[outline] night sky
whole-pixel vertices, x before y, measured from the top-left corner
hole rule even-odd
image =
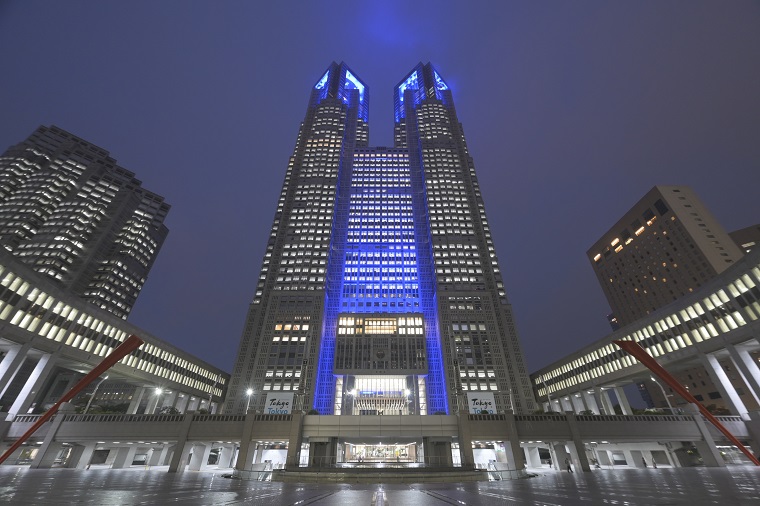
[[[747,1],[588,2],[360,1],[331,2],[53,1],[0,1],[0,151],[26,138],[37,126],[54,124],[110,151],[113,157],[173,206],[166,223],[171,230],[129,321],[227,371],[231,370],[287,165],[312,87],[332,61],[345,61],[370,88],[370,145],[392,145],[392,88],[419,62],[431,61],[451,88],[481,183],[499,259],[531,372],[609,333],[608,307],[584,252],[655,184],[690,185],[729,232],[760,221],[760,3]]]

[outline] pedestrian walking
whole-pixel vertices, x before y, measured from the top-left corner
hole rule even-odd
[[[565,461],[566,468],[569,473],[573,473],[573,472],[569,458],[566,458]]]
[[[644,457],[642,457],[642,461],[645,468],[649,467],[648,466],[646,461]]]

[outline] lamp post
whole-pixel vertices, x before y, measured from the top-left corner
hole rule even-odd
[[[98,390],[98,389],[103,382],[108,379],[108,375],[106,375],[101,381],[97,384],[86,405],[84,411],[83,409],[83,414],[86,414],[89,409],[94,398]]]
[[[250,388],[249,387],[246,391],[247,400],[246,413],[248,413],[250,407],[251,397],[253,396],[254,390]]]
[[[674,415],[674,411],[670,401],[667,394],[666,393],[663,386],[653,377],[649,377],[660,389],[661,390],[669,409],[672,415],[673,413]]]

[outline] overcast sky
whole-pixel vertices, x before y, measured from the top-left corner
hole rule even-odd
[[[171,230],[129,321],[227,371],[231,371],[288,160],[314,84],[332,61],[345,61],[370,88],[370,145],[392,145],[392,88],[419,62],[432,62],[450,86],[482,187],[498,255],[531,372],[609,333],[607,304],[584,252],[653,186],[659,184],[690,185],[728,231],[760,223],[760,9],[758,1],[517,2],[439,1],[271,1],[4,1],[0,1],[0,150],[26,138],[37,126],[54,124],[110,151],[113,157],[173,206],[166,223]]]

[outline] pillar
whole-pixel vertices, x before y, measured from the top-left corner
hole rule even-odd
[[[586,409],[584,405],[581,397],[579,393],[574,394],[570,394],[570,402],[573,408],[573,413],[578,414]]]
[[[602,406],[604,410],[604,414],[609,415],[616,415],[615,410],[610,398],[608,390],[598,387],[597,386],[596,390],[601,400]]]
[[[686,406],[686,412],[691,415],[699,430],[703,440],[693,441],[698,450],[706,467],[725,467],[725,463],[717,448],[714,440],[707,427],[706,422],[699,412],[699,408],[694,404],[690,404]]]
[[[187,410],[189,412],[194,412],[198,411],[199,407],[200,399],[197,397],[190,397],[190,399],[188,403]]]
[[[232,458],[234,454],[234,446],[230,445],[225,445],[221,447],[219,457],[218,464],[218,468],[222,469],[226,469],[232,467],[231,462]],[[300,447],[300,441],[299,444]]]
[[[0,398],[4,395],[6,390],[15,377],[18,371],[28,356],[28,352],[31,348],[31,341],[22,345],[15,345],[5,355],[0,363]]]
[[[182,413],[186,413],[188,404],[190,398],[190,394],[179,394],[175,402],[174,407]]]
[[[145,409],[144,414],[155,414],[158,409],[158,404],[161,398],[161,394],[156,393],[154,388],[151,393]]]
[[[163,395],[163,402],[158,402],[159,411],[165,407],[173,407],[177,399],[178,394],[179,393],[175,390],[171,392]]]
[[[474,469],[474,454],[472,446],[472,439],[470,422],[468,413],[464,412],[460,412],[457,416],[458,420],[458,438],[460,457],[460,461],[462,469]]]
[[[159,448],[152,448],[152,452],[149,456],[147,463],[150,466],[158,466],[165,465],[166,458],[169,450],[169,445],[164,445]]]
[[[567,414],[567,420],[570,430],[572,438],[572,444],[569,449],[575,463],[583,472],[590,472],[591,470],[585,450],[585,446],[582,440],[576,417],[572,414]]]
[[[187,470],[194,471],[200,471],[207,465],[212,445],[195,444],[192,449],[192,456]]]
[[[524,448],[527,459],[527,467],[534,468],[541,468],[542,466],[540,457],[539,448],[534,446]]]
[[[560,400],[562,408],[562,412],[574,412],[574,408],[572,402],[569,397],[561,397]]]
[[[617,387],[617,386],[613,388],[615,393],[622,411],[623,415],[632,415],[633,413],[629,403],[626,395],[622,387]]]
[[[60,406],[58,414],[53,417],[44,440],[30,466],[31,469],[42,468],[51,468],[56,457],[63,447],[62,443],[55,441],[55,437],[67,413],[72,413],[74,409],[73,405],[69,403],[64,403]]]
[[[77,469],[86,469],[90,463],[92,459],[94,453],[97,448],[97,442],[90,442],[82,446],[82,451],[79,455],[78,461],[72,466],[66,466],[69,467],[74,467]]]
[[[750,354],[746,349],[736,347],[730,344],[726,344],[725,346],[729,353],[731,360],[742,376],[750,394],[754,397],[755,402],[760,406],[760,369]]]
[[[588,410],[591,410],[594,414],[598,415],[601,413],[598,405],[596,399],[593,394],[585,391],[583,391],[582,394],[583,397]]]
[[[192,449],[192,443],[188,443],[187,439],[193,418],[193,414],[185,414],[181,427],[177,436],[177,442],[176,447],[171,459],[168,472],[173,473],[180,473],[184,472],[189,454]]]
[[[247,413],[245,419],[243,433],[241,436],[239,453],[235,465],[235,469],[240,471],[247,470],[251,470],[251,465],[253,458],[253,448],[251,442],[253,432],[255,413]]]
[[[56,362],[57,354],[44,354],[40,359],[9,410],[9,413],[21,414],[26,413],[42,387],[47,380]]]
[[[524,455],[520,443],[520,438],[517,429],[516,421],[514,413],[508,411],[505,415],[505,419],[508,437],[509,441],[504,446],[507,457],[510,463],[514,464],[514,470],[523,470],[525,467]]]
[[[146,387],[137,387],[134,392],[128,408],[126,414],[136,414],[138,409],[146,390]]]
[[[715,355],[709,354],[701,354],[700,357],[703,364],[725,402],[728,409],[735,415],[746,416],[748,411],[726,374],[723,368]]]
[[[64,466],[66,468],[76,468],[82,456],[86,446],[75,444],[71,446],[67,460]]]
[[[116,454],[114,461],[112,463],[112,469],[120,469],[127,468],[131,466],[138,446],[133,444],[125,447],[119,447]]]
[[[554,452],[556,459],[557,469],[561,471],[566,470],[565,460],[570,458],[570,454],[568,454],[565,443],[554,443],[553,446]]]
[[[286,460],[285,467],[287,469],[297,470],[300,464],[300,454],[302,442],[303,426],[303,413],[299,411],[300,412],[293,412],[292,415]]]

